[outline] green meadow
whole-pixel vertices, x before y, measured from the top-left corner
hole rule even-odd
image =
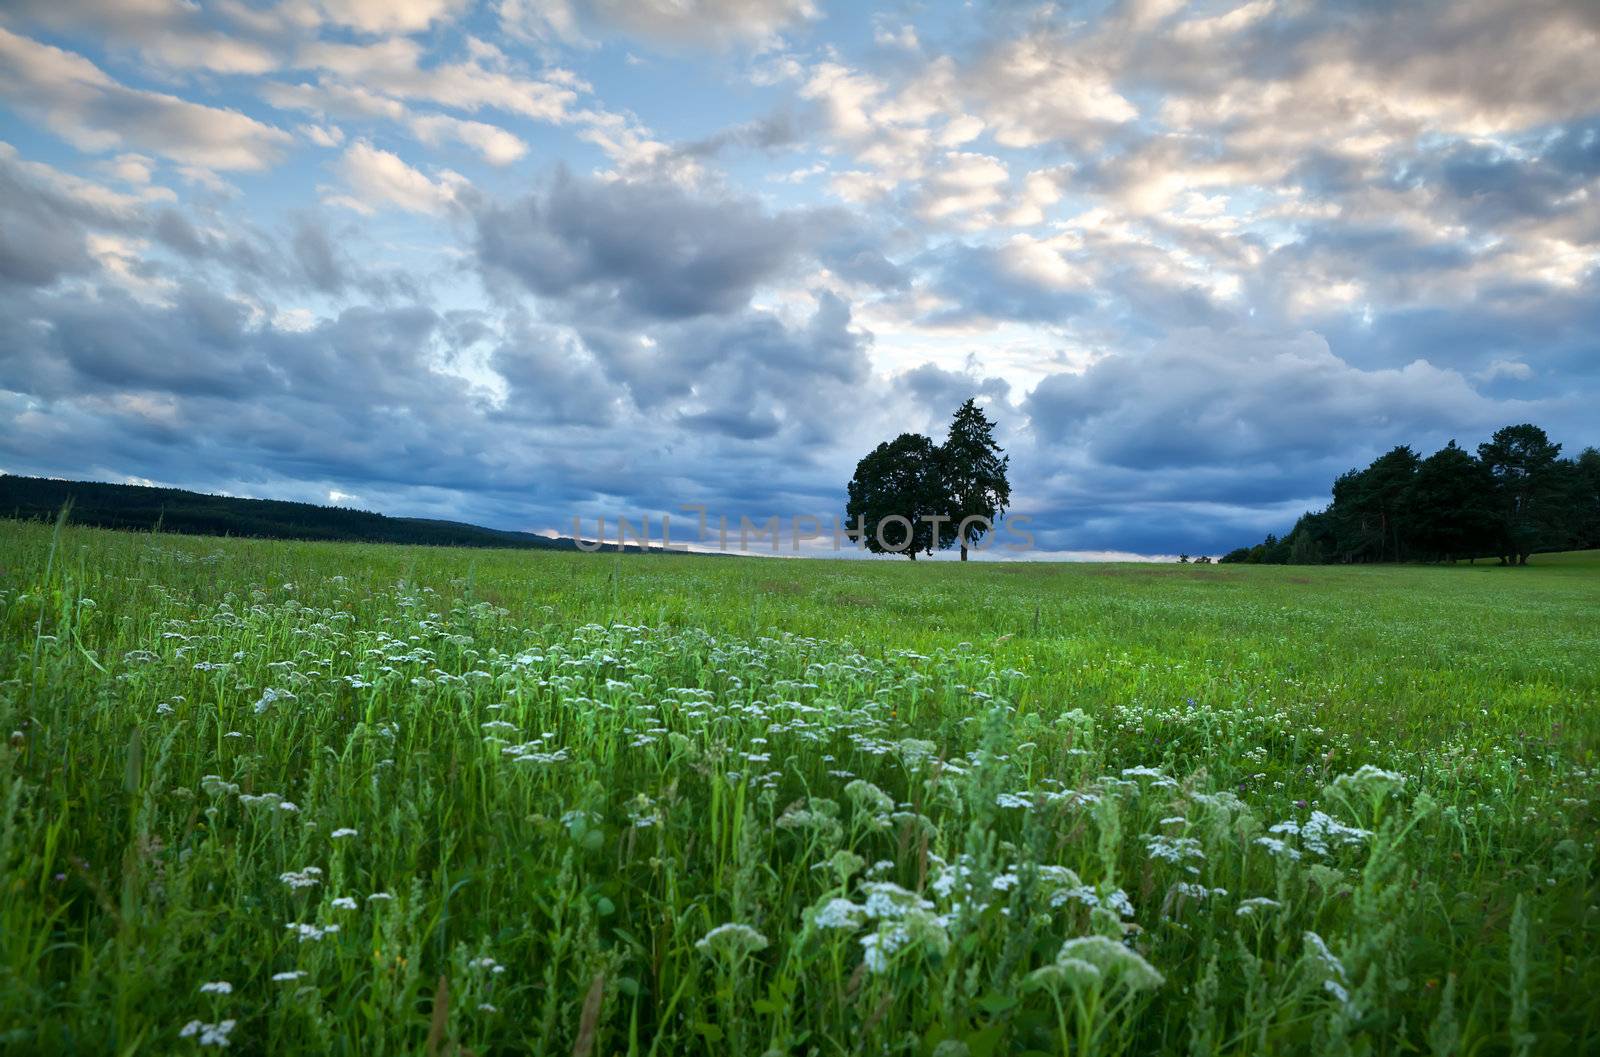
[[[23,1054],[923,1054],[1578,1054],[1600,1046],[1600,552],[1538,556],[1525,568],[993,564],[592,555],[274,542],[120,533],[9,522],[0,535],[0,1052]]]

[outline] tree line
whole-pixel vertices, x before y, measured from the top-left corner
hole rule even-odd
[[[69,519],[76,524],[110,529],[256,538],[551,550],[576,550],[575,541],[442,520],[398,517],[344,507],[322,506],[308,503],[213,495],[172,488],[37,478],[0,474],[0,517],[51,522],[70,504]],[[617,551],[617,544],[605,544],[604,550]]]
[[[968,561],[969,547],[978,545],[1010,503],[1009,460],[993,437],[994,424],[970,397],[955,412],[942,445],[918,433],[905,433],[880,445],[859,461],[848,487],[846,520],[856,527],[862,544],[873,553],[905,554],[914,561],[918,554],[959,545],[961,561]]]
[[[1600,451],[1588,446],[1575,458],[1561,456],[1562,445],[1552,442],[1542,428],[1527,423],[1502,427],[1473,453],[1457,446],[1455,440],[1425,459],[1409,446],[1399,446],[1378,457],[1364,469],[1352,469],[1335,480],[1329,507],[1302,515],[1288,536],[1271,535],[1255,546],[1238,548],[1219,560],[1232,563],[1273,564],[1445,561],[1494,557],[1506,565],[1525,565],[1532,553],[1600,547]]]

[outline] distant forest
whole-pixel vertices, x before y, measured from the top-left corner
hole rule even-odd
[[[1534,553],[1600,547],[1600,451],[1587,447],[1575,458],[1561,458],[1561,445],[1551,442],[1544,430],[1530,423],[1504,427],[1472,454],[1452,442],[1424,460],[1409,446],[1396,447],[1361,470],[1352,469],[1333,482],[1331,504],[1322,511],[1305,513],[1286,537],[1269,536],[1262,543],[1229,552],[1221,562],[1261,564],[1310,564],[1372,562],[1427,562],[1496,557],[1502,564],[1525,564]]]
[[[303,503],[209,495],[177,489],[0,475],[0,517],[53,521],[70,498],[72,504],[69,519],[72,523],[105,528],[207,535],[284,539],[560,550],[576,550],[574,540],[492,529],[453,521],[397,517],[353,509]],[[616,544],[607,544],[604,550],[616,550]]]

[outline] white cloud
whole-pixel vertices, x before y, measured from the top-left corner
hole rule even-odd
[[[405,38],[391,38],[367,45],[318,41],[299,50],[295,64],[302,68],[325,70],[344,81],[348,96],[377,93],[396,99],[430,102],[471,113],[488,107],[555,124],[567,119],[569,108],[579,93],[559,76],[541,80],[510,73],[508,61],[497,49],[480,43],[465,60],[423,66],[424,50],[416,41]]]
[[[411,33],[426,29],[435,22],[452,20],[467,8],[469,0],[316,0],[316,7],[328,21],[370,34]]]
[[[342,156],[337,170],[353,193],[349,196],[333,195],[326,198],[327,202],[351,208],[369,214],[377,204],[384,204],[410,212],[426,214],[443,214],[455,205],[459,194],[468,184],[464,177],[444,169],[435,180],[409,165],[393,153],[375,148],[370,143],[361,140],[351,145]]]
[[[523,157],[529,149],[522,140],[498,126],[476,121],[464,120],[442,115],[424,115],[413,118],[410,123],[413,132],[421,142],[433,146],[449,139],[456,140],[478,151],[488,163],[495,165],[506,165]]]
[[[781,31],[793,25],[820,17],[820,12],[813,0],[590,0],[589,6],[596,18],[636,36],[671,46],[705,46],[724,47],[738,43],[769,43]]]
[[[1489,382],[1503,380],[1525,381],[1533,377],[1533,369],[1529,364],[1516,360],[1496,359],[1474,376],[1480,381]]]
[[[937,221],[987,209],[999,203],[1002,197],[1001,189],[1009,180],[1009,173],[999,159],[985,154],[952,151],[947,153],[939,164],[923,182],[918,211],[925,219]]]
[[[298,127],[297,131],[317,146],[328,148],[336,147],[342,143],[345,137],[344,131],[335,125],[324,126],[320,125],[306,124]]]
[[[983,102],[981,111],[998,143],[1010,147],[1030,147],[1078,135],[1102,126],[1117,126],[1136,119],[1139,110],[1114,88],[1108,72],[1055,46],[1049,37],[1029,36],[1010,43],[989,57],[972,76],[974,92]]]
[[[278,161],[291,139],[288,133],[235,111],[208,107],[165,94],[130,88],[118,83],[82,56],[0,29],[0,95],[22,113],[28,114],[84,151],[102,151],[131,147],[155,153],[185,164],[225,170],[263,169]]]
[[[9,0],[6,10],[18,19],[60,30],[89,31],[114,52],[136,51],[147,64],[177,70],[201,70],[213,73],[255,75],[275,69],[278,62],[270,45],[245,34],[206,25],[201,6],[181,0],[119,0],[113,3],[102,0]],[[235,4],[222,3],[218,9],[231,17],[240,10]],[[278,23],[269,17],[252,29],[274,29]]]

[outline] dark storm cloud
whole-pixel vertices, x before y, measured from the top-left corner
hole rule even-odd
[[[1177,333],[1156,346],[1104,358],[1080,373],[1046,377],[1023,401],[1033,441],[1016,449],[1017,473],[1036,480],[1034,513],[1045,547],[1212,553],[1288,528],[1301,511],[1325,506],[1333,477],[1401,443],[1428,453],[1455,437],[1469,447],[1509,422],[1531,420],[1548,425],[1558,440],[1581,441],[1587,434],[1585,402],[1559,393],[1535,399],[1487,396],[1460,374],[1419,360],[1404,365],[1363,370],[1334,355],[1319,336],[1199,330]]]
[[[1177,334],[1145,354],[1107,357],[1079,374],[1056,374],[1044,380],[1024,401],[1034,432],[1048,443],[1068,443],[1097,462],[1130,469],[1185,470],[1199,466],[1300,459],[1327,452],[1329,437],[1360,438],[1371,444],[1401,443],[1422,433],[1482,426],[1494,421],[1495,409],[1459,376],[1418,361],[1397,369],[1363,372],[1341,361],[1313,334],[1288,339],[1197,331]]]
[[[1008,413],[1013,410],[1009,403],[1011,385],[1000,377],[980,378],[968,372],[947,370],[929,362],[900,375],[900,383],[916,402],[935,420],[946,418],[967,399],[979,396],[987,397],[990,417],[998,417],[996,407]]]
[[[513,277],[535,296],[560,303],[564,312],[596,313],[611,310],[650,320],[669,320],[735,312],[746,306],[757,287],[786,271],[812,238],[811,218],[796,214],[769,215],[750,199],[700,197],[670,183],[607,183],[574,176],[562,169],[544,192],[508,204],[486,203],[475,215],[479,255],[486,265]]]
[[[344,265],[322,226],[310,217],[303,215],[296,219],[291,243],[295,262],[310,285],[323,294],[340,294],[348,283]]]
[[[48,286],[64,276],[85,273],[94,266],[87,242],[91,230],[127,231],[135,227],[140,203],[130,196],[91,192],[91,184],[66,177],[48,168],[23,161],[12,146],[0,142],[0,281],[32,286]]]

